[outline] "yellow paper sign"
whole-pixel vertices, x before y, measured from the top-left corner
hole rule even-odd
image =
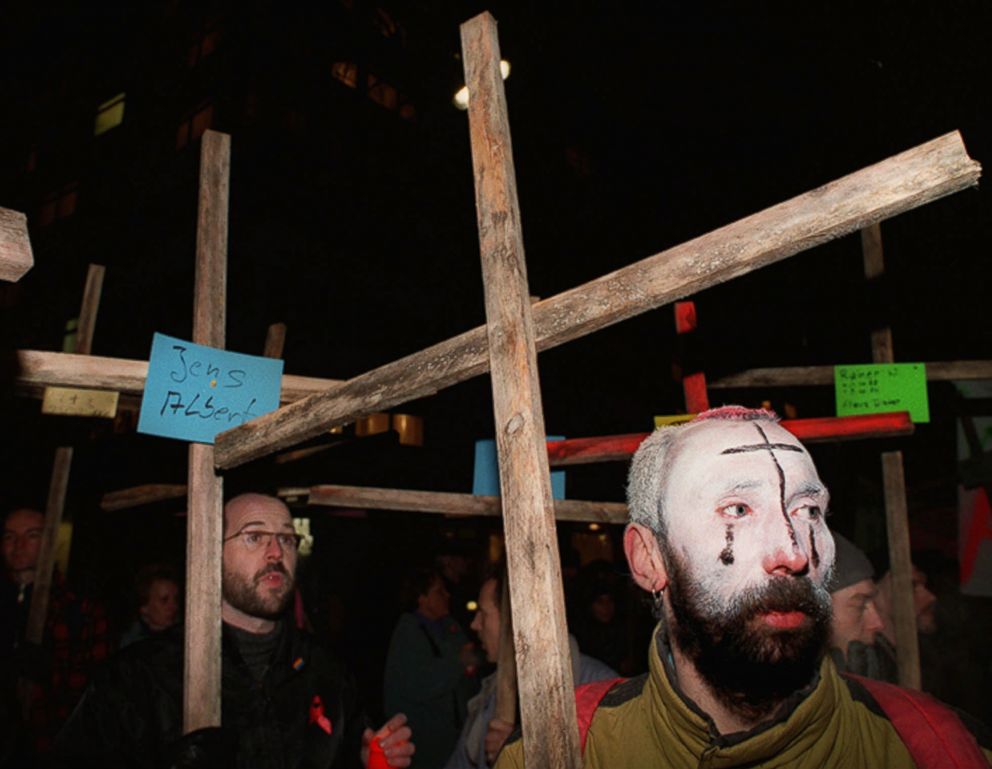
[[[679,424],[690,421],[698,415],[694,413],[689,414],[685,414],[658,416],[654,416],[654,424],[655,428]]]
[[[43,398],[41,410],[43,414],[52,415],[59,415],[112,418],[116,416],[119,396],[118,391],[90,390],[86,389],[55,387],[46,387]]]

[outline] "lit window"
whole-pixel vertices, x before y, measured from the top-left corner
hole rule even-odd
[[[97,109],[94,127],[94,135],[98,136],[118,126],[123,122],[125,109],[125,93],[120,93],[109,100],[101,104]]]
[[[185,148],[188,144],[194,142],[201,137],[204,132],[212,126],[213,114],[213,105],[208,103],[202,106],[178,127],[176,145],[178,150]]]

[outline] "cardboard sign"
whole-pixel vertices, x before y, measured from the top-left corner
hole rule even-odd
[[[837,416],[908,411],[914,424],[929,422],[929,412],[925,363],[896,363],[892,364],[869,364],[834,366]]]
[[[119,398],[119,393],[115,391],[92,390],[88,389],[56,387],[46,387],[44,392],[41,409],[42,413],[48,415],[62,415],[111,418],[116,417]]]
[[[154,337],[138,427],[138,432],[194,442],[213,444],[215,435],[278,408],[283,367],[283,361],[210,348],[156,333]]]
[[[499,478],[497,450],[495,440],[478,440],[475,445],[475,459],[473,485],[473,494],[484,496],[501,496]],[[555,471],[550,473],[553,499],[565,499],[565,471]],[[547,442],[564,440],[564,436],[546,436]]]

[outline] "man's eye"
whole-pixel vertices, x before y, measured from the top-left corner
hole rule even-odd
[[[803,515],[811,520],[819,520],[823,515],[821,507],[816,505],[804,505],[797,508],[795,512],[797,514]]]
[[[261,540],[262,534],[255,532],[244,532],[242,536],[244,541],[246,545],[257,545]]]
[[[295,549],[297,544],[296,536],[292,534],[278,534],[278,540],[281,547],[288,549]]]
[[[722,514],[734,518],[740,518],[747,515],[752,511],[748,505],[741,503],[736,503],[723,507],[718,511]]]

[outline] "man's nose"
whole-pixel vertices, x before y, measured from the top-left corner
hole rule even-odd
[[[874,601],[869,601],[866,605],[864,618],[865,630],[869,637],[873,637],[877,633],[883,631],[885,624],[875,605]]]
[[[809,568],[809,557],[799,542],[793,523],[785,514],[772,514],[763,532],[768,539],[766,554],[761,563],[768,574],[776,576],[795,576],[807,573]]]
[[[265,551],[265,556],[267,560],[277,561],[282,559],[283,555],[283,549],[277,536],[272,535],[266,544]]]

